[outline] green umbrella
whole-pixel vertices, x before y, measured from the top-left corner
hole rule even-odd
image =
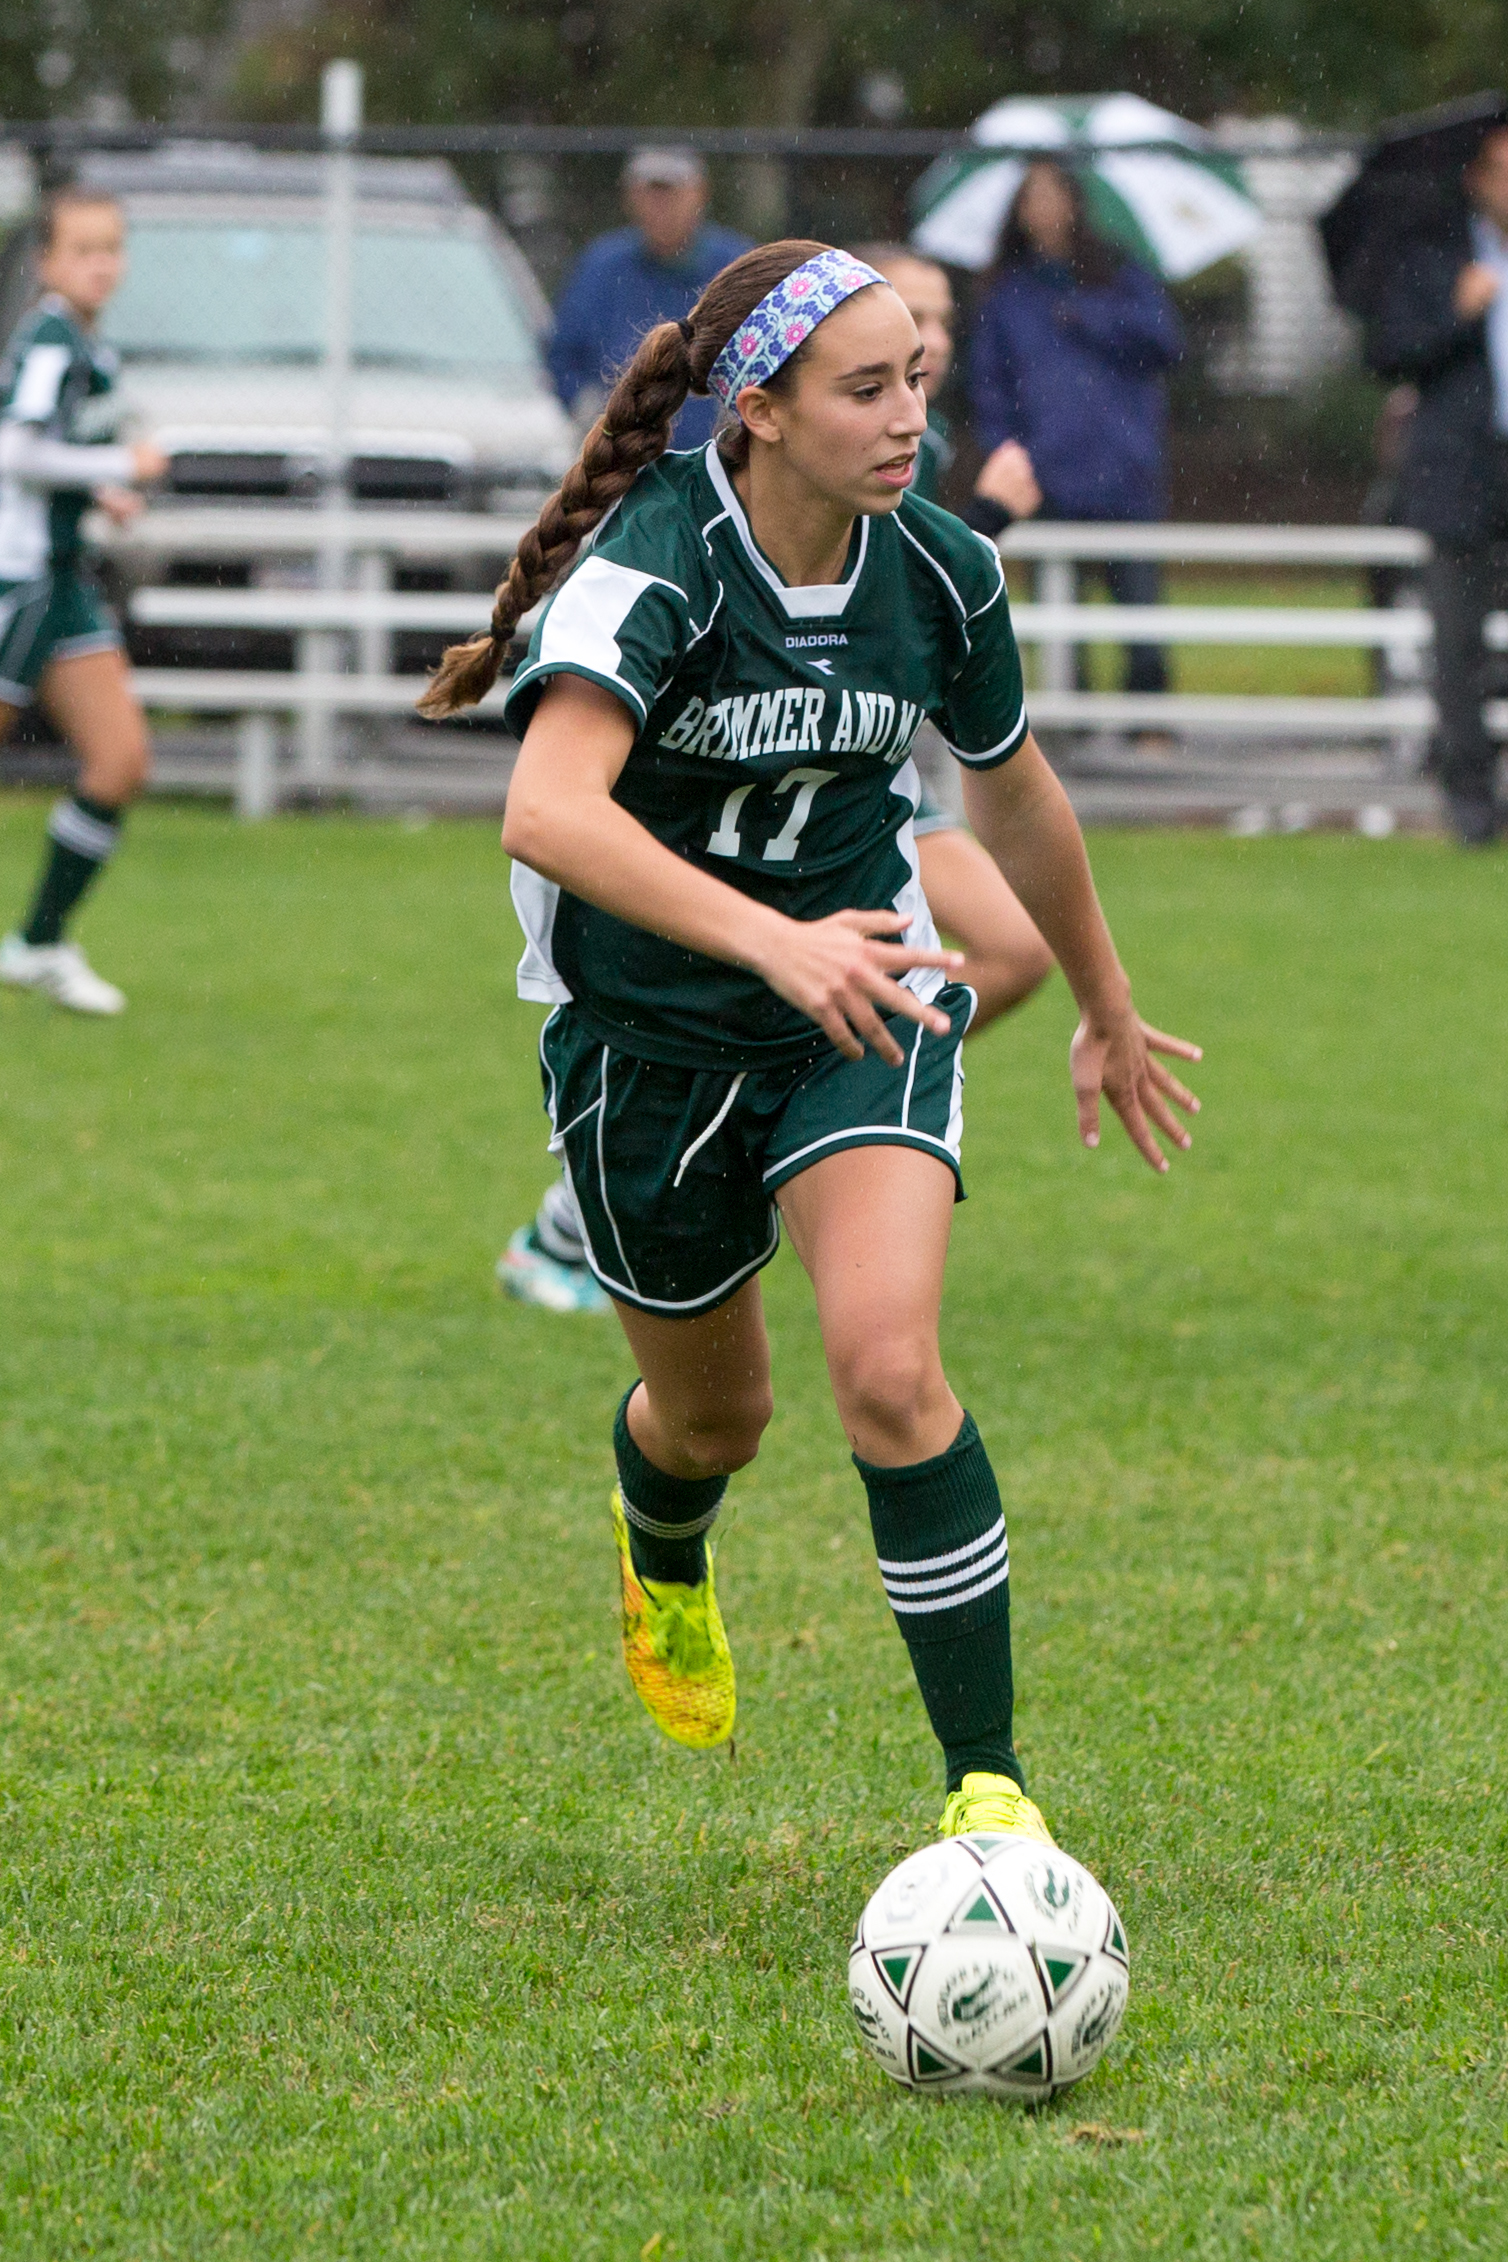
[[[1073,169],[1082,183],[1091,221],[1100,233],[1167,280],[1182,280],[1249,244],[1263,224],[1261,212],[1246,192],[1239,163],[1217,152],[1203,130],[1131,94],[1063,99],[1011,99],[991,107],[971,130],[978,148],[945,157],[929,168],[915,190],[912,243],[919,252],[947,263],[979,271],[994,260],[1003,224],[1031,157],[1049,157]]]

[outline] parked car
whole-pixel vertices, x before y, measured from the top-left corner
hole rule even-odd
[[[446,162],[356,157],[349,383],[344,398],[345,447],[332,444],[332,396],[325,363],[326,167],[322,158],[263,153],[232,145],[178,145],[143,154],[88,154],[75,177],[120,199],[130,224],[129,271],[101,326],[121,354],[125,413],[169,452],[172,470],[152,508],[157,534],[150,552],[118,544],[114,559],[128,579],[241,586],[296,579],[303,568],[260,545],[241,556],[162,547],[161,513],[204,503],[308,511],[318,506],[333,475],[355,509],[400,505],[517,516],[533,510],[573,458],[574,438],[542,364],[550,310],[525,260],[497,221],[470,199]],[[289,666],[291,640],[282,634],[170,629],[134,633],[137,657],[158,664]],[[481,554],[449,565],[396,570],[398,587],[488,587],[499,559]],[[31,294],[29,242],[14,239],[0,274],[0,319],[13,323]],[[434,638],[399,639],[398,665],[433,657]]]

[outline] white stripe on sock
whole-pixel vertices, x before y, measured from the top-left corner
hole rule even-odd
[[[58,844],[97,863],[102,863],[109,858],[117,844],[119,827],[95,818],[69,799],[56,803],[49,818],[47,829],[50,838]]]
[[[961,1547],[937,1556],[911,1561],[896,1561],[878,1558],[882,1575],[912,1576],[946,1569],[973,1557],[1005,1533],[1003,1513],[985,1533]]]
[[[901,1580],[892,1575],[881,1574],[887,1595],[893,1600],[898,1596],[919,1596],[936,1595],[939,1599],[936,1607],[951,1607],[953,1596],[949,1590],[957,1590],[1003,1562],[1009,1567],[1008,1542],[1003,1529],[997,1544],[989,1552],[962,1569],[936,1577],[913,1580]]]
[[[942,1609],[950,1610],[976,1600],[1009,1578],[1009,1560],[975,1585],[945,1598],[940,1602],[931,1599],[919,1600],[905,1600],[890,1594],[891,1607],[898,1614],[938,1614]]]
[[[631,1526],[648,1536],[671,1541],[688,1540],[701,1535],[711,1528],[720,1511],[721,1501],[699,1518],[689,1522],[673,1523],[650,1517],[631,1502],[620,1484],[620,1495],[626,1519]]]

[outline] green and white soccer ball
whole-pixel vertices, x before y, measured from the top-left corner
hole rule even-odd
[[[905,2086],[928,2091],[983,2091],[1027,2101],[1042,2101],[1090,2074],[1120,2025],[1129,1991],[1129,1958],[1124,1929],[1109,1897],[1086,1868],[1057,1849],[1017,1835],[974,1834],[945,1840],[908,1857],[885,1879],[864,1910],[849,1958],[849,1998],[864,2040],[887,2074]]]

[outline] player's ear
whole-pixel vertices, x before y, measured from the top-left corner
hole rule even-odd
[[[740,418],[752,436],[769,444],[779,444],[783,437],[775,397],[763,386],[749,386],[740,391],[735,405]]]

